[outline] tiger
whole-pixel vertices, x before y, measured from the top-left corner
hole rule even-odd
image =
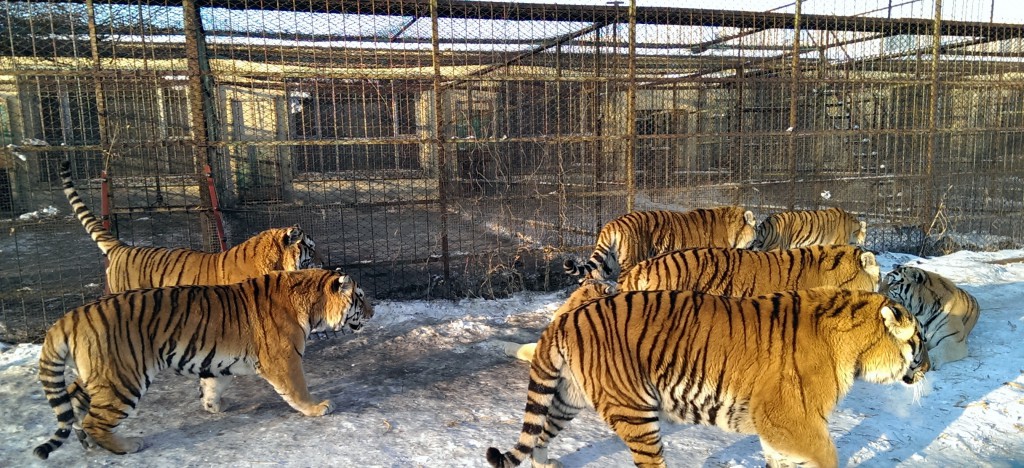
[[[931,366],[920,325],[904,307],[879,293],[828,288],[816,288],[747,298],[710,295],[692,291],[641,291],[623,292],[591,302],[559,316],[542,334],[532,361],[524,420],[518,441],[508,453],[491,446],[485,456],[492,467],[514,467],[530,456],[535,467],[556,467],[562,464],[548,458],[548,445],[586,405],[591,405],[628,447],[637,466],[665,467],[659,415],[672,422],[711,425],[730,431],[758,435],[769,466],[803,463],[824,467],[837,467],[837,451],[828,431],[827,417],[857,379],[883,384],[901,381],[909,385],[920,383]]]
[[[375,313],[360,287],[345,273],[319,269],[308,269],[291,272],[278,271],[230,285],[179,286],[133,290],[109,296],[70,310],[48,329],[40,352],[38,376],[46,397],[56,416],[58,429],[48,441],[36,447],[33,454],[44,460],[67,440],[73,426],[84,432],[83,445],[96,444],[115,454],[135,453],[143,447],[142,439],[117,436],[113,431],[137,406],[156,374],[163,369],[205,377],[204,408],[219,411],[222,394],[234,375],[258,375],[270,383],[291,407],[307,416],[323,416],[334,409],[332,400],[315,401],[308,391],[301,360],[311,330],[348,328],[357,332]],[[69,386],[65,374],[69,367],[76,369],[77,377]]]
[[[231,284],[279,270],[292,271],[304,268],[319,268],[324,262],[316,251],[314,240],[297,225],[289,227],[268,229],[222,253],[210,253],[181,248],[173,249],[158,247],[137,247],[124,244],[100,223],[78,194],[71,176],[70,163],[64,160],[59,168],[64,192],[74,213],[108,261],[106,272],[107,292],[113,294],[135,289],[182,285],[208,285]]]
[[[832,207],[824,210],[790,211],[772,214],[758,225],[755,238],[750,248],[760,250],[788,249],[816,245],[838,245],[849,244],[864,245],[866,238],[866,222],[839,208]]]
[[[639,262],[649,257],[675,250],[694,247],[721,247],[746,248],[754,239],[756,222],[753,213],[737,205],[681,212],[664,210],[632,212],[615,219],[608,223],[600,230],[594,251],[586,263],[578,265],[574,259],[566,259],[563,266],[567,274],[584,278],[615,281],[621,272],[626,271]]]
[[[645,290],[693,290],[712,294],[734,296],[753,296],[781,291],[807,289],[820,286],[828,286],[876,292],[880,278],[880,268],[873,253],[856,246],[846,245],[812,246],[785,250],[759,251],[740,249],[706,248],[679,250],[646,260],[638,264],[619,278],[619,287],[622,291]]]
[[[936,273],[905,265],[898,265],[882,279],[879,291],[903,305],[914,314],[923,327],[934,369],[939,369],[943,364],[962,359],[968,355],[967,338],[979,319],[980,307],[975,297],[955,285],[948,279]]]
[[[642,261],[620,276],[618,283],[597,282],[579,287],[562,306],[554,312],[554,316],[577,307],[586,301],[619,291],[692,290],[716,295],[739,296],[754,296],[781,291],[807,289],[824,286],[875,292],[879,284],[880,268],[873,253],[854,246],[839,246],[816,246],[768,252],[725,248],[700,248],[675,251]],[[502,343],[505,354],[526,361],[531,360],[536,344]]]

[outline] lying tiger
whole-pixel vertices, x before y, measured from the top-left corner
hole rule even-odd
[[[772,214],[757,226],[756,237],[749,248],[763,250],[788,249],[816,245],[837,245],[852,244],[863,245],[866,240],[866,223],[840,208],[835,207],[822,210],[790,211]]]
[[[898,265],[883,278],[879,291],[903,305],[914,314],[922,325],[934,368],[938,369],[943,364],[962,359],[968,355],[967,337],[979,319],[980,309],[977,301],[974,297],[939,274],[910,266]]]
[[[490,447],[485,456],[492,467],[514,467],[530,456],[534,467],[557,467],[561,464],[548,458],[548,445],[585,406],[592,406],[626,444],[637,466],[664,467],[660,416],[673,422],[712,425],[729,431],[758,435],[769,467],[800,463],[820,467],[837,467],[837,452],[828,430],[828,416],[857,378],[876,383],[919,383],[930,365],[920,326],[913,315],[897,303],[878,293],[823,288],[746,298],[733,298],[688,291],[647,291],[618,293],[559,315],[543,333],[532,362],[525,416],[518,442],[508,453]]]
[[[826,286],[874,292],[879,284],[880,268],[873,253],[854,246],[842,245],[838,246],[814,246],[788,250],[756,251],[741,249],[704,248],[675,251],[642,261],[621,276],[617,284],[593,280],[580,286],[554,314],[559,314],[576,308],[586,302],[619,291],[690,290],[725,296],[753,296],[782,291],[807,289]],[[522,344],[500,341],[505,354],[526,361],[531,359],[536,344]]]
[[[314,401],[309,393],[300,360],[310,331],[325,326],[338,331],[345,325],[357,331],[375,312],[351,277],[335,271],[312,269],[293,272],[277,272],[231,285],[207,286],[184,286],[138,290],[112,295],[69,311],[48,329],[40,355],[39,376],[46,396],[57,417],[58,428],[52,438],[33,451],[42,460],[66,441],[74,423],[84,431],[79,437],[120,455],[142,449],[142,439],[120,437],[112,431],[134,410],[156,374],[164,368],[204,377],[203,406],[211,411],[220,411],[222,394],[234,375],[257,374],[267,380],[290,406],[307,416],[321,416],[333,410],[331,400]],[[68,386],[65,382],[67,367],[76,368],[78,378]]]
[[[122,243],[100,223],[79,196],[72,180],[69,161],[62,161],[60,169],[64,192],[76,216],[108,260],[106,275],[108,293],[112,294],[134,289],[180,285],[206,285],[229,284],[264,275],[272,271],[293,271],[304,268],[319,268],[323,262],[316,250],[314,240],[297,226],[269,229],[222,253],[210,253],[186,249],[171,249],[159,247],[134,247]]]
[[[599,232],[594,252],[586,263],[578,266],[572,258],[564,261],[564,269],[567,274],[579,276],[581,280],[587,278],[615,281],[621,272],[628,271],[632,266],[649,257],[679,249],[699,247],[722,247],[745,248],[753,241],[755,221],[753,213],[737,206],[729,206],[707,209],[697,209],[686,212],[666,211],[641,211],[629,213],[607,223]]]

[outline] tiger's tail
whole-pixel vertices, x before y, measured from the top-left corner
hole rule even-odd
[[[577,264],[574,259],[566,259],[563,265],[563,268],[567,275],[577,276],[580,282],[588,278],[592,278],[600,280],[613,280],[617,279],[619,267],[618,256],[618,238],[616,237],[610,242],[603,242],[599,241],[588,261],[582,264]],[[599,272],[592,275],[594,271]]]
[[[531,365],[530,380],[523,424],[518,441],[510,451],[503,453],[495,447],[487,448],[486,457],[491,466],[497,468],[509,468],[517,466],[533,454],[535,449],[549,419],[549,412],[561,380],[565,361],[561,351],[551,352],[554,345],[552,333],[548,332],[543,335],[537,345],[537,351]]]
[[[40,355],[38,376],[42,384],[46,398],[56,415],[58,427],[53,436],[46,442],[36,447],[33,453],[42,460],[48,459],[49,454],[61,446],[68,438],[71,432],[74,421],[74,415],[72,399],[65,381],[65,373],[66,363],[70,350],[64,333],[57,336],[49,334]],[[57,343],[51,340],[58,338]]]
[[[70,168],[70,161],[61,161],[59,174],[62,180],[63,186],[63,190],[70,204],[75,215],[80,221],[93,240],[105,256],[112,248],[122,244],[119,240],[111,234],[93,214],[86,205],[79,195],[74,185]]]

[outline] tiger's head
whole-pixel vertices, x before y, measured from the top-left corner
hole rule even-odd
[[[327,328],[338,332],[347,325],[352,331],[359,331],[374,314],[374,309],[365,296],[363,291],[350,276],[339,270],[334,271],[322,270],[324,276],[317,287],[322,288],[322,302],[312,305],[309,319],[312,330]]]
[[[293,271],[301,269],[316,268],[321,268],[323,264],[323,260],[316,250],[314,240],[297,225],[282,229],[283,233],[280,233],[280,247],[282,252],[280,258],[280,269],[286,271]]]
[[[908,385],[919,383],[931,366],[922,329],[916,318],[901,305],[889,299],[884,299],[879,310],[879,315],[888,339],[881,340],[864,354],[858,365],[860,376],[865,380],[875,383],[891,383],[899,380]]]
[[[925,280],[925,275],[920,269],[904,265],[897,265],[880,281],[879,292],[889,297],[897,300],[904,295],[909,288],[916,284],[922,284]]]
[[[857,220],[854,217],[851,222],[850,231],[848,242],[851,244],[860,245],[864,245],[866,238],[866,222]]]

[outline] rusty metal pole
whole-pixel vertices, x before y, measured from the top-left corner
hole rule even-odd
[[[189,111],[192,137],[195,144],[194,171],[199,191],[201,208],[205,216],[200,216],[203,234],[203,250],[212,251],[220,247],[219,242],[212,242],[216,231],[212,201],[209,193],[205,188],[207,179],[203,170],[208,163],[211,167],[217,167],[211,153],[216,150],[210,145],[211,139],[216,139],[215,118],[212,95],[214,91],[211,81],[211,74],[207,58],[204,32],[198,6],[195,0],[182,0],[185,42],[185,52],[187,64],[188,96]]]
[[[925,203],[922,208],[921,219],[922,226],[927,230],[930,225],[936,208],[935,191],[936,184],[933,168],[935,158],[938,121],[937,115],[939,91],[939,61],[942,50],[941,45],[941,12],[942,4],[941,0],[935,0],[935,5],[933,27],[933,41],[931,67],[931,87],[928,108],[928,127],[926,147],[925,178]]]
[[[93,0],[86,0],[86,7],[91,56],[92,56],[92,67],[94,82],[97,117],[97,123],[100,140],[100,145],[104,152],[104,171],[109,171],[109,163],[111,147],[108,132],[108,127],[105,97],[100,74],[102,67],[99,49],[99,44],[98,33],[95,18],[95,13]]]
[[[790,184],[789,195],[790,199],[788,205],[790,210],[795,210],[797,181],[797,145],[798,105],[797,98],[799,90],[800,70],[800,21],[802,0],[795,0],[795,7],[792,52],[791,65],[790,100],[788,138],[788,149]]]
[[[443,275],[446,285],[451,288],[450,267],[450,256],[448,232],[447,187],[447,181],[448,173],[447,169],[445,139],[443,135],[444,123],[443,101],[441,96],[442,88],[441,62],[439,40],[438,0],[430,0],[432,56],[432,60],[434,72],[433,80],[434,106],[434,125],[435,129],[433,143],[436,147],[438,179],[438,199],[440,214],[441,255],[443,264]]]
[[[626,212],[634,212],[636,193],[636,145],[637,141],[636,128],[636,6],[636,0],[630,0],[628,10],[628,81],[626,113],[626,181],[627,201]]]

